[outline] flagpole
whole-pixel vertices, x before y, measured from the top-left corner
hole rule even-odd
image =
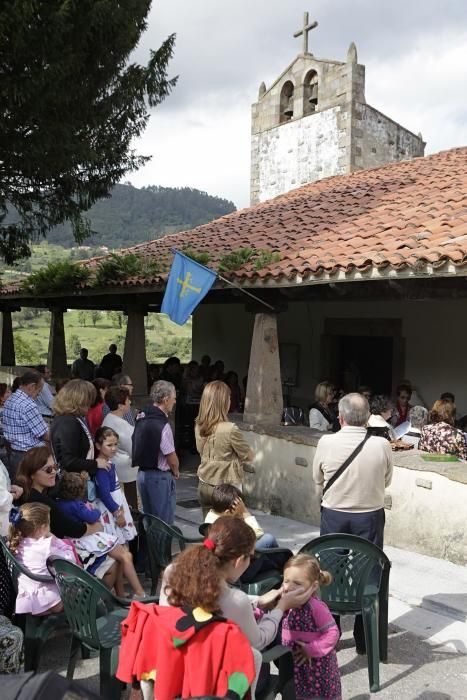
[[[218,278],[227,284],[235,288],[244,294],[248,296],[266,307],[275,313],[276,311],[274,307],[260,298],[245,289],[239,285],[227,279],[221,275],[216,271],[210,269],[200,263],[199,263],[175,248],[170,248],[171,252],[179,254],[200,266],[205,268],[215,273]]]
[[[265,306],[272,311],[275,312],[275,308],[260,298],[243,288],[239,285],[227,279],[218,273],[216,273],[218,278],[224,282],[235,288],[252,298],[256,301]]]

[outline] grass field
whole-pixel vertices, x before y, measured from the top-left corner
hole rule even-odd
[[[66,345],[69,364],[78,356],[81,346],[89,349],[89,358],[96,363],[107,353],[109,344],[113,342],[117,344],[119,353],[123,354],[126,325],[126,316],[113,312],[101,312],[92,319],[92,312],[82,312],[71,310],[64,314]],[[183,363],[191,360],[191,318],[183,327],[173,323],[163,314],[150,313],[146,318],[146,348],[148,362],[161,363],[171,355],[177,355]],[[12,314],[17,364],[37,364],[46,362],[49,338],[50,312],[42,312],[31,318],[31,309]]]

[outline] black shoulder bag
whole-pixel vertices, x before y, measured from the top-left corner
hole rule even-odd
[[[352,462],[362,450],[367,440],[371,437],[371,433],[367,432],[365,438],[357,446],[344,462],[329,480],[323,490],[321,502],[321,511],[323,507],[322,502],[325,495],[329,489],[345,471]]]

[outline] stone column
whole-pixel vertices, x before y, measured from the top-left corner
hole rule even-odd
[[[244,417],[244,422],[279,424],[282,416],[283,404],[277,326],[277,316],[273,314],[257,313],[255,319],[251,349]]]
[[[50,369],[54,378],[65,378],[69,376],[69,370],[67,364],[67,360],[64,325],[64,319],[63,315],[66,310],[60,307],[54,307],[50,309],[51,313],[50,332],[48,350],[47,365]]]
[[[123,362],[123,372],[131,377],[134,387],[133,394],[135,398],[146,400],[148,395],[147,382],[147,373],[144,319],[147,313],[143,308],[132,308],[127,310],[127,325],[124,349]]]
[[[1,366],[9,366],[14,367],[16,364],[14,344],[14,339],[13,335],[11,310],[3,310],[1,316],[1,341],[0,362]]]

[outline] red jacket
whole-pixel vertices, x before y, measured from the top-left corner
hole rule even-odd
[[[100,402],[95,406],[89,409],[86,416],[87,423],[92,436],[94,438],[97,431],[101,426],[103,421],[103,413],[104,403]]]
[[[158,700],[172,700],[177,697],[224,696],[230,691],[243,699],[255,676],[253,654],[249,642],[236,624],[221,617],[212,615],[198,608],[194,609],[169,607],[133,602],[128,617],[122,622],[122,639],[116,677],[129,684],[135,680],[154,679],[154,697]]]

